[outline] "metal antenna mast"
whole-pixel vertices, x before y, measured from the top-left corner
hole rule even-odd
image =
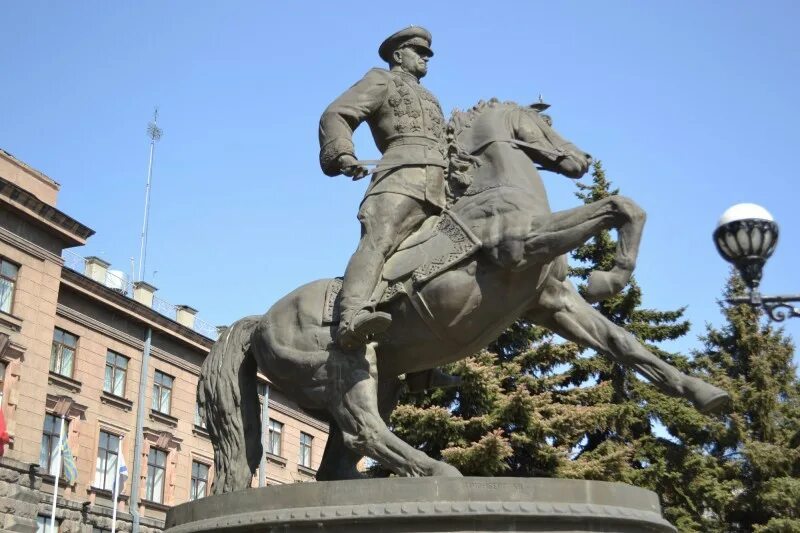
[[[156,107],[154,111],[154,116],[152,121],[148,124],[147,133],[151,140],[150,147],[148,170],[145,195],[144,217],[141,238],[140,258],[139,265],[138,281],[143,281],[145,269],[147,244],[150,198],[154,152],[155,143],[161,138],[163,131],[157,126],[158,108]]]

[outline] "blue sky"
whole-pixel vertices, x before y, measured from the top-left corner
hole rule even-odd
[[[4,4],[4,53],[0,55],[0,98],[4,105],[0,127],[0,146],[62,184],[58,207],[98,232],[79,253],[98,256],[129,272],[131,256],[138,258],[148,151],[146,125],[157,104],[164,135],[156,150],[146,279],[158,287],[161,299],[195,306],[205,321],[225,325],[245,315],[264,312],[278,298],[306,281],[341,274],[360,234],[355,214],[367,183],[323,176],[318,166],[317,122],[327,104],[374,66],[382,66],[376,51],[385,36],[412,23],[425,26],[433,32],[435,54],[424,82],[439,98],[446,113],[490,97],[529,103],[543,94],[560,133],[604,162],[608,178],[649,213],[637,274],[648,306],[667,310],[687,305],[693,333],[676,346],[693,348],[705,322],[720,323],[716,305],[728,268],[717,255],[710,236],[719,215],[732,204],[749,200],[764,205],[781,224],[781,243],[765,271],[764,293],[800,293],[798,179],[800,50],[796,27],[800,9],[798,2],[431,2],[422,7],[370,2],[56,2],[30,1]],[[544,176],[554,210],[578,206],[573,182],[558,175]],[[356,136],[359,158],[378,156],[365,126]],[[797,338],[800,319],[786,327]]]

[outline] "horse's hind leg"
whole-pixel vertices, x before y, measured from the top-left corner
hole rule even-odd
[[[345,445],[342,432],[337,422],[331,420],[329,434],[322,460],[316,475],[317,481],[326,481],[356,479],[364,477],[358,470],[357,465],[364,455],[353,450]]]
[[[364,474],[358,470],[358,464],[364,456],[360,453],[348,448],[344,443],[343,435],[336,421],[331,421],[329,435],[321,463],[316,475],[317,481],[326,481],[364,478]],[[395,377],[389,380],[383,380],[379,382],[378,390],[379,396],[378,401],[379,411],[382,419],[387,423],[392,412],[397,405],[402,387],[402,383],[399,378]]]
[[[551,277],[539,300],[541,307],[528,313],[525,318],[550,329],[560,336],[608,355],[621,364],[631,367],[644,376],[665,394],[687,397],[701,412],[714,412],[720,410],[731,399],[725,391],[683,373],[654,355],[631,334],[622,328],[612,323],[583,299],[568,280],[560,281]]]
[[[383,421],[388,424],[390,416],[398,404],[404,388],[402,381],[398,377],[394,376],[389,379],[380,380],[378,384],[378,409]]]
[[[446,463],[434,460],[422,452],[412,447],[391,433],[381,416],[378,404],[378,381],[376,356],[373,344],[368,344],[363,355],[351,352],[332,354],[328,364],[328,371],[331,378],[330,403],[328,409],[341,431],[344,446],[356,453],[370,457],[397,474],[409,476],[460,476],[458,470]]]
[[[364,476],[358,469],[358,464],[365,455],[349,448],[345,445],[342,432],[337,422],[331,420],[329,434],[321,463],[316,475],[318,481],[342,480],[363,478]],[[378,406],[381,417],[386,424],[392,412],[398,403],[402,385],[401,381],[396,376],[388,380],[381,380],[378,385]]]

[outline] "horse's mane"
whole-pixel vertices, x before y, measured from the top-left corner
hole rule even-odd
[[[517,105],[513,102],[502,102],[496,98],[492,98],[487,101],[481,100],[472,107],[464,111],[454,108],[446,130],[446,139],[448,147],[448,167],[446,172],[447,190],[447,203],[448,207],[464,194],[471,184],[473,171],[480,165],[480,160],[466,151],[459,141],[459,137],[464,130],[471,127],[475,119],[487,109],[502,106]]]

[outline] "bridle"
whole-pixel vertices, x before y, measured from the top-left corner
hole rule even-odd
[[[568,141],[556,146],[552,143],[548,143],[552,148],[542,146],[542,141],[537,141],[532,143],[510,138],[496,138],[494,139],[489,139],[467,153],[473,156],[477,153],[493,143],[504,143],[511,144],[518,147],[533,149],[545,156],[550,160],[554,162],[569,155],[565,147],[574,145]],[[540,170],[548,170],[543,168],[536,166]]]

